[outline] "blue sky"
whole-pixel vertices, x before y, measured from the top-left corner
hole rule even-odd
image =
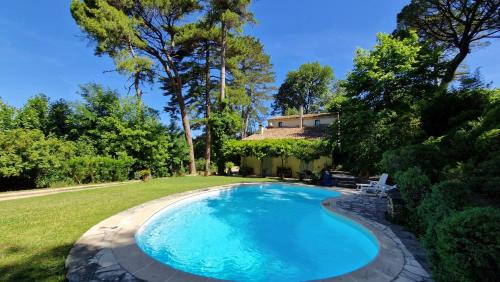
[[[104,71],[113,69],[112,61],[106,57],[95,57],[93,51],[93,46],[85,39],[69,13],[69,0],[51,0],[49,1],[9,1],[3,4],[0,14],[0,97],[8,103],[19,107],[31,96],[38,93],[44,93],[53,99],[64,98],[72,101],[78,98],[77,91],[80,84],[95,82],[118,90],[122,93],[127,93],[125,78],[115,73],[104,73]],[[257,0],[251,5],[259,24],[245,28],[246,33],[258,37],[271,57],[277,77],[276,85],[280,84],[288,71],[295,69],[303,63],[316,61],[332,67],[337,78],[344,78],[346,73],[351,69],[353,54],[357,47],[370,48],[374,45],[376,32],[390,32],[395,28],[397,14],[408,1],[399,0],[381,1],[354,0],[348,1],[315,0]],[[491,46],[474,51],[465,62],[473,69],[480,67],[486,81],[493,81],[493,86],[500,87],[500,42],[494,42]],[[167,100],[155,87],[146,90],[145,102],[154,108],[161,109]]]

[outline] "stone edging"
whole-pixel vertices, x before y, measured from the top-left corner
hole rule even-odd
[[[153,259],[141,251],[135,242],[135,233],[149,218],[169,205],[182,200],[209,192],[231,188],[243,184],[266,184],[264,183],[241,183],[202,189],[172,195],[142,204],[117,214],[99,223],[84,233],[71,250],[66,260],[66,278],[71,281],[111,280],[120,281],[221,281],[216,279],[204,277],[176,270]],[[376,259],[366,266],[353,272],[332,278],[320,280],[324,281],[422,281],[420,278],[429,276],[406,249],[402,243],[387,226],[362,217],[354,213],[336,207],[335,203],[343,198],[353,190],[339,189],[334,189],[341,192],[342,196],[324,201],[329,204],[323,206],[329,211],[349,218],[364,226],[374,234],[379,243],[380,250]],[[401,276],[402,271],[409,268],[413,274],[414,272],[423,274],[410,280],[405,276]],[[321,187],[313,186],[316,188],[329,189]],[[305,186],[311,185],[297,184]]]

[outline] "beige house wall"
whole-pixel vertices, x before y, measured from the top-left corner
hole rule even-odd
[[[292,169],[292,176],[299,179],[299,174],[305,170],[309,170],[313,172],[319,172],[324,168],[332,165],[332,157],[323,156],[307,163],[298,159],[294,157],[284,158],[283,165]],[[253,168],[254,174],[257,175],[261,175],[261,161],[254,157],[241,157],[241,165],[244,165]],[[271,176],[277,176],[277,168],[282,166],[282,162],[281,158],[271,158]]]
[[[254,157],[242,157],[241,160],[241,164],[239,165],[244,165],[253,168],[253,173],[256,175],[260,175],[261,173],[261,161],[258,159]]]
[[[323,125],[327,124],[328,125],[333,123],[336,119],[334,116],[326,116],[324,117],[304,118],[303,126],[306,127],[311,127],[315,126],[315,120],[320,120],[320,124]],[[299,118],[290,118],[286,119],[276,119],[270,120],[268,125],[271,127],[277,127],[279,126],[279,122],[280,122],[284,123],[282,127],[290,127],[292,128],[299,127]]]

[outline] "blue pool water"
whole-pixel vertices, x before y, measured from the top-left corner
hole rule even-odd
[[[146,254],[163,263],[178,270],[213,278],[242,281],[300,281],[326,278],[341,275],[362,267],[375,258],[378,252],[378,243],[371,233],[355,222],[333,214],[325,210],[321,205],[322,199],[340,196],[338,192],[286,184],[255,184],[233,189],[211,192],[182,201],[170,206],[150,219],[139,231],[136,235],[137,244]]]

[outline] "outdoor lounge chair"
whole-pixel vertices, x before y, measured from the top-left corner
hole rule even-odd
[[[391,189],[396,188],[396,186],[391,186],[386,184],[388,178],[388,174],[384,172],[380,177],[378,181],[372,181],[368,184],[356,184],[358,191],[359,189],[362,193],[369,194],[373,194],[378,195],[382,197],[386,196],[386,192]]]

